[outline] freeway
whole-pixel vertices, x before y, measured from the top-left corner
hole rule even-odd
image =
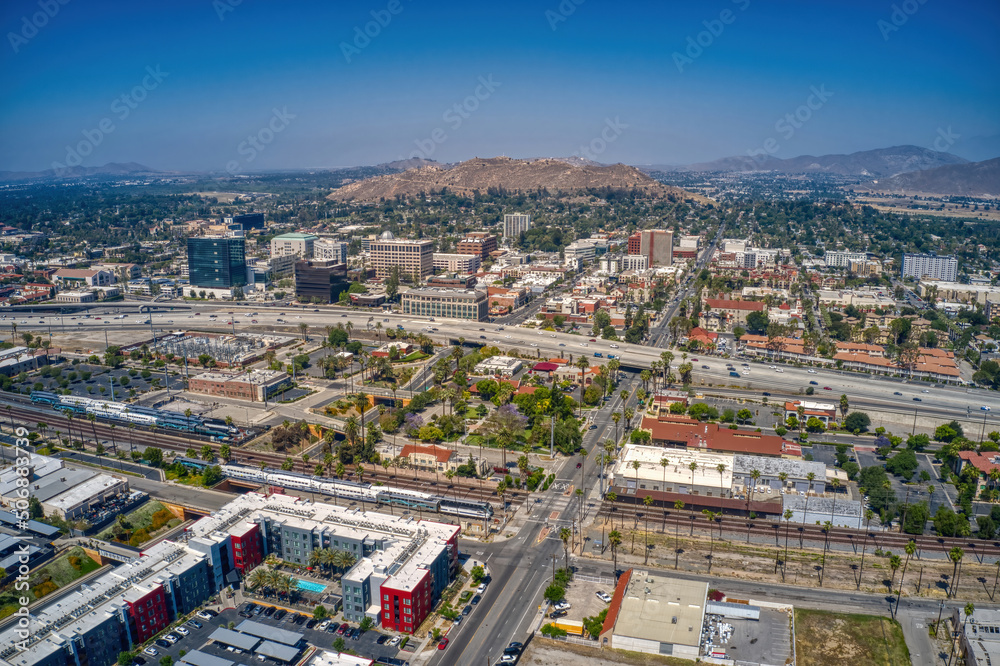
[[[122,320],[79,320],[66,322],[66,331],[118,328],[134,331],[138,335],[148,329],[171,330],[183,329],[230,332],[236,327],[252,331],[300,335],[299,325],[305,323],[314,335],[328,326],[350,322],[356,332],[381,322],[384,328],[403,326],[406,330],[425,333],[440,343],[457,343],[460,338],[481,344],[489,344],[540,357],[617,356],[625,369],[649,369],[652,362],[661,360],[662,349],[653,347],[559,332],[551,332],[468,321],[352,310],[281,307],[247,306],[224,304],[191,303],[192,313],[176,312],[153,314],[152,324],[126,323]],[[994,411],[1000,410],[1000,395],[986,390],[947,386],[937,389],[926,383],[818,368],[813,370],[782,365],[779,371],[770,369],[767,363],[748,362],[752,372],[738,378],[730,377],[726,359],[696,356],[690,359],[694,366],[693,383],[695,388],[711,383],[762,391],[774,389],[795,392],[815,381],[816,393],[836,401],[843,392],[852,400],[880,400],[901,409],[933,409],[938,416],[966,416],[970,405],[975,410],[984,405]],[[55,322],[18,318],[18,331],[45,331],[51,322],[55,331],[60,331]],[[674,367],[684,361],[682,355],[675,350]],[[228,324],[228,312],[234,312],[235,324]],[[219,321],[209,321],[208,314],[219,314]]]

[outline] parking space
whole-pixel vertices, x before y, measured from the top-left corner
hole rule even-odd
[[[584,617],[592,617],[597,615],[609,605],[596,596],[599,591],[609,595],[614,593],[613,584],[603,586],[597,583],[587,582],[574,579],[566,589],[565,600],[571,605],[563,619],[582,621]]]
[[[186,622],[179,625],[168,632],[164,632],[157,640],[162,641],[167,644],[150,642],[148,646],[157,653],[151,654],[141,651],[137,652],[137,656],[152,666],[157,663],[165,656],[170,656],[174,662],[179,661],[181,651],[188,652],[199,648],[207,642],[208,637],[216,627],[211,625],[210,621],[199,618],[195,618],[193,622],[203,625],[199,628]],[[162,637],[170,634],[179,640],[171,644]],[[184,635],[177,627],[189,633]],[[136,663],[143,663],[137,659]]]
[[[771,609],[761,609],[759,620],[740,618],[725,618],[715,615],[706,615],[703,639],[703,645],[711,642],[711,649],[718,653],[725,653],[725,657],[742,663],[779,664],[787,663],[791,656],[791,635],[789,615],[785,612]]]

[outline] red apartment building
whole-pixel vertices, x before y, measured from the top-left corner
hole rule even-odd
[[[161,585],[157,584],[150,589],[144,589],[140,587],[134,587],[125,594],[124,600],[128,608],[128,615],[133,625],[133,644],[141,644],[169,626],[171,616],[167,608],[165,591]]]
[[[403,576],[393,575],[380,586],[381,602],[383,614],[382,624],[384,628],[412,634],[430,612],[433,595],[433,577],[430,571],[425,569],[416,569]]]
[[[239,571],[241,576],[245,576],[251,570],[262,563],[263,559],[262,541],[259,524],[255,523],[243,523],[235,526],[230,530],[230,538],[235,568]]]

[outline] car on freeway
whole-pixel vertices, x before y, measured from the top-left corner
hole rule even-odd
[[[505,651],[498,661],[497,664],[515,664],[518,658],[518,653],[509,652]]]
[[[832,390],[832,388],[824,385],[823,390]]]
[[[610,348],[614,349],[618,349],[619,347],[619,345],[611,343]]]
[[[984,405],[980,407],[981,411],[991,411],[991,407],[987,406]]]
[[[918,402],[922,402],[922,399],[918,397],[914,397],[913,400],[914,401]]]
[[[807,373],[811,374],[817,374],[816,370],[811,369],[807,371],[809,372]]]
[[[515,641],[513,641],[508,645],[507,649],[515,649],[520,650],[524,647],[523,643]]]
[[[812,385],[818,385],[818,382],[814,381],[810,381],[809,384]]]
[[[702,365],[701,368],[704,369],[709,369],[711,368],[707,365]]]
[[[902,396],[902,393],[897,391],[893,393],[893,395],[898,396]]]
[[[922,393],[926,394],[930,392],[929,390],[925,389],[921,391]]]
[[[692,357],[691,362],[699,362],[699,359],[697,358],[693,358]]]

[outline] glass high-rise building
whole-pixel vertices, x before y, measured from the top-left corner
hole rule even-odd
[[[188,258],[189,278],[191,286],[198,287],[223,289],[247,285],[247,275],[245,253],[245,239],[241,237],[194,237],[188,239]]]

